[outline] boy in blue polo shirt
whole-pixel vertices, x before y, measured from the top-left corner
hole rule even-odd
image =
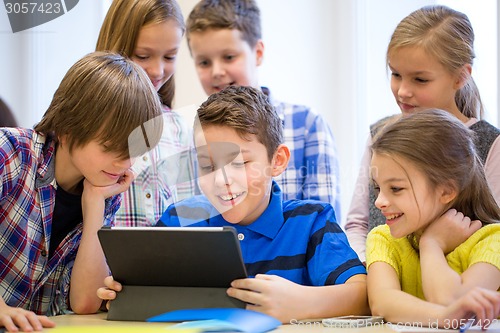
[[[367,301],[365,268],[349,245],[346,237],[336,221],[334,210],[330,204],[312,200],[295,200],[283,201],[280,187],[273,179],[286,169],[290,156],[289,148],[283,144],[282,121],[264,93],[254,88],[230,86],[208,98],[198,110],[198,120],[194,127],[194,136],[198,158],[199,184],[203,194],[171,205],[158,222],[157,226],[232,226],[236,228],[240,241],[242,253],[250,278],[233,281],[227,292],[229,296],[248,302],[247,309],[263,312],[279,319],[284,323],[307,318],[316,318],[369,313]],[[104,282],[109,289],[101,288],[98,292],[99,297],[106,300],[114,299],[121,286],[110,277]]]

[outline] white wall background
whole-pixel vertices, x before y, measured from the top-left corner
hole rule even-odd
[[[412,11],[424,5],[439,2],[467,13],[476,32],[476,61],[472,72],[487,107],[487,119],[498,126],[499,111],[498,66],[498,27],[497,18],[500,11],[495,0],[481,0],[481,6],[475,0],[408,0],[257,0],[262,12],[265,58],[260,70],[260,83],[269,87],[277,98],[313,107],[322,114],[331,126],[336,139],[340,163],[343,219],[348,208],[362,152],[368,133],[368,126],[382,116],[399,112],[389,90],[389,78],[385,66],[385,52],[391,33],[399,21]],[[76,7],[61,17],[35,28],[12,34],[5,8],[0,5],[0,96],[12,107],[21,126],[31,127],[41,118],[64,74],[75,61],[94,49],[99,29],[110,0],[80,0]],[[196,77],[193,64],[184,41],[178,60],[176,78],[177,82],[176,107],[201,103],[206,98]],[[197,0],[178,0],[186,18]]]

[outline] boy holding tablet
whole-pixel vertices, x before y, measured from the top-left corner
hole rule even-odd
[[[207,226],[211,227],[232,226],[238,231],[243,258],[250,278],[233,281],[227,292],[230,296],[247,303],[247,309],[263,312],[287,324],[293,319],[317,318],[370,313],[367,302],[365,269],[355,253],[350,247],[342,230],[336,222],[334,210],[330,204],[312,200],[295,200],[283,201],[280,188],[273,179],[286,169],[290,156],[289,148],[283,144],[282,122],[266,96],[256,88],[230,86],[208,98],[198,110],[198,120],[195,124],[194,135],[198,158],[199,184],[203,194],[171,205],[158,222],[157,226]],[[122,286],[110,277],[105,280],[107,288],[98,289],[98,296],[105,300],[113,300]]]

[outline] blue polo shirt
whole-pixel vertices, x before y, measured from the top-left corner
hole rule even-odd
[[[254,222],[246,226],[232,224],[226,221],[221,216],[204,196],[197,196],[170,205],[158,222],[156,226],[175,226],[210,227],[233,226],[239,235],[242,254],[249,276],[254,276],[258,274],[274,274],[299,284],[309,286],[319,286],[341,284],[354,275],[361,274],[366,274],[366,270],[350,246],[344,233],[341,228],[336,222],[334,210],[330,204],[313,200],[296,200],[282,201],[282,195],[279,186],[273,181],[273,189],[269,205],[262,215]]]

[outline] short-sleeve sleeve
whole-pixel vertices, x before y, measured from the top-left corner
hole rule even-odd
[[[394,240],[390,234],[389,229],[386,225],[382,225],[375,228],[368,234],[366,247],[367,267],[368,267],[375,262],[385,262],[394,268],[399,277],[401,274],[401,259],[399,253],[396,249]]]
[[[500,270],[500,227],[499,223],[494,225],[489,225],[484,227],[470,237],[469,239],[472,243],[476,243],[471,250],[468,262],[468,267],[476,263],[483,262],[488,263],[496,267]]]
[[[312,285],[320,286],[324,285],[343,284],[351,277],[358,274],[367,274],[365,269],[354,250],[349,245],[347,238],[340,226],[336,223],[334,210],[330,205],[326,205],[320,214],[316,217],[314,230],[317,230],[310,236],[308,248],[308,255],[312,257],[308,262],[308,269]]]

